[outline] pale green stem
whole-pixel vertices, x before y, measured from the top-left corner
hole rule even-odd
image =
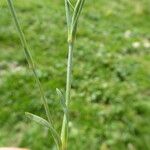
[[[24,49],[24,50],[28,63],[32,70],[38,85],[41,96],[41,97],[45,110],[49,123],[52,124],[52,121],[49,109],[47,102],[47,100],[44,94],[44,92],[41,85],[39,78],[38,78],[34,63],[32,57],[28,48],[26,40],[21,28],[21,27],[17,18],[17,17],[14,7],[12,3],[12,0],[7,0],[8,2],[8,6],[9,4],[10,10],[12,15],[16,26],[21,40],[22,45]]]
[[[71,86],[72,74],[72,66],[73,50],[73,43],[69,43],[68,59],[67,66],[67,72],[66,87],[66,103],[67,109],[70,101],[70,99]],[[62,150],[67,150],[68,133],[68,114],[66,117],[66,114],[64,114],[62,127],[61,136],[62,146]]]

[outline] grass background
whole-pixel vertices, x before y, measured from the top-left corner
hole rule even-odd
[[[150,23],[150,1],[146,0],[87,0],[81,17],[74,54],[73,84],[72,87],[72,100],[70,104],[70,118],[69,149],[72,150],[135,150],[150,150],[149,140],[150,142],[150,103],[149,99],[150,95]],[[1,0],[0,3],[0,95],[0,146],[18,146],[31,148],[33,150],[44,150],[53,149],[54,142],[47,131],[35,123],[28,121],[25,117],[24,112],[31,112],[39,115],[44,116],[44,111],[41,104],[39,92],[35,83],[32,73],[28,68],[18,36],[16,29],[8,8],[6,0]],[[66,41],[67,36],[64,6],[64,1],[58,0],[53,1],[47,0],[14,0],[16,10],[38,69],[38,75],[44,87],[55,124],[56,127],[60,132],[62,116],[62,111],[55,89],[58,88],[65,90],[67,47]]]

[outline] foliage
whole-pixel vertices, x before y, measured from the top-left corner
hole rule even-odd
[[[127,150],[138,150],[142,149],[146,150],[150,150],[149,142],[150,126],[149,117],[150,113],[149,92],[150,86],[149,82],[150,70],[149,61],[150,57],[149,50],[149,32],[149,15],[149,1],[145,0],[137,0],[133,1],[127,0],[111,1],[99,0],[87,0],[83,15],[80,20],[82,25],[79,28],[77,39],[74,63],[73,76],[72,102],[70,104],[70,120],[69,125],[70,135],[69,150],[81,149],[98,150]],[[19,40],[5,0],[0,1],[1,10],[0,17],[0,46],[1,50],[0,61],[0,93],[1,97],[0,114],[0,146],[14,145],[19,146],[28,147],[34,150],[49,149],[54,140],[50,139],[51,143],[45,139],[48,137],[47,132],[47,128],[43,129],[38,125],[34,123],[28,125],[23,112],[28,111],[43,117],[44,111],[38,100],[40,96],[36,87],[34,79],[32,79],[32,73],[29,73],[26,61],[19,45]],[[48,98],[48,102],[52,109],[52,116],[57,130],[61,129],[60,119],[63,111],[60,106],[59,101],[55,93],[55,89],[59,87],[64,90],[65,82],[66,64],[65,58],[67,54],[66,36],[64,10],[64,1],[57,1],[39,0],[35,1],[31,0],[25,1],[16,0],[14,1],[20,21],[28,41],[31,48],[31,52],[38,68],[37,74],[46,92]]]

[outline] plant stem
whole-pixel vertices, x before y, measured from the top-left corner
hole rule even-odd
[[[73,52],[73,43],[69,43],[68,45],[69,45],[68,59],[67,68],[67,73],[66,88],[66,105],[68,108],[68,106],[70,99],[71,84],[72,76],[72,66]]]
[[[73,51],[73,42],[69,42],[68,47],[69,47],[68,54],[67,70],[67,74],[66,85],[66,106],[68,109],[68,107],[70,100],[71,85],[72,75],[72,67]],[[62,150],[67,150],[68,133],[68,114],[66,117],[66,114],[64,114],[62,127],[61,136],[62,146]]]
[[[44,92],[39,79],[37,74],[33,60],[29,50],[27,44],[24,34],[22,31],[21,27],[18,20],[15,10],[13,5],[12,0],[7,0],[8,2],[8,6],[9,4],[10,10],[12,15],[17,29],[19,34],[22,45],[23,46],[26,57],[28,63],[31,68],[36,80],[37,84],[38,85],[41,97],[44,107],[49,123],[52,124],[52,121],[49,109],[47,102],[47,100],[45,96]]]

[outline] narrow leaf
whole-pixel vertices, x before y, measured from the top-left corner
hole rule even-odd
[[[28,47],[27,42],[25,38],[25,36],[23,32],[20,24],[18,20],[17,16],[12,0],[7,0],[9,8],[10,8],[10,11],[14,20],[15,24],[19,34],[20,38],[25,54],[27,61],[32,70],[32,71],[37,82],[38,87],[40,92],[41,97],[44,107],[46,114],[48,118],[48,120],[52,125],[52,120],[50,112],[48,105],[47,100],[44,93],[41,83],[37,75],[36,69],[34,63],[32,56]]]
[[[31,120],[32,120],[45,127],[49,128],[49,122],[42,118],[36,115],[26,112],[25,114],[27,117],[28,118]]]
[[[68,36],[70,34],[71,22],[71,14],[70,5],[68,1],[69,0],[65,0],[65,4],[66,14],[67,23],[68,29]]]
[[[72,9],[74,10],[74,7],[70,1],[71,0],[68,0],[68,2]]]
[[[73,38],[74,37],[76,33],[77,25],[79,17],[83,7],[85,0],[78,0],[76,3],[75,8],[73,14],[71,25],[71,30]]]
[[[66,105],[65,99],[63,94],[57,87],[56,91],[60,99],[64,112],[66,115],[67,117],[68,109]]]
[[[61,143],[60,137],[59,136],[57,132],[50,123],[46,120],[38,116],[28,112],[26,112],[25,115],[30,119],[45,127],[49,129],[57,145],[60,145]]]

